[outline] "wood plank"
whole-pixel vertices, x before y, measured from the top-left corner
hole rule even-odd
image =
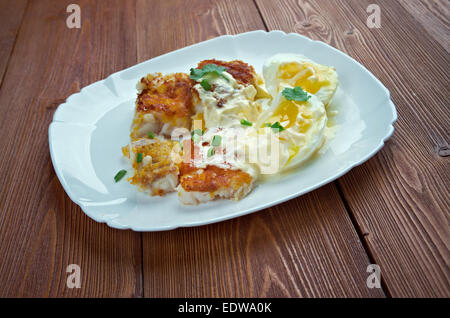
[[[153,1],[138,0],[137,9],[138,60],[143,61],[198,42],[207,40],[221,35],[247,31],[257,30],[264,27],[255,6],[246,0],[241,4],[234,0],[228,4],[224,0],[214,1],[192,1],[183,5],[174,0],[159,2]],[[158,28],[152,27],[154,23],[158,23]],[[233,9],[233,5],[242,10]]]
[[[111,73],[132,65],[136,63],[135,12],[135,1],[111,1],[107,3],[99,1],[77,1],[81,8],[81,29],[70,29],[66,27],[66,7],[74,1],[31,1],[22,25],[0,94],[0,109],[1,115],[0,146],[2,153],[0,160],[0,267],[0,296],[27,297],[67,296],[72,297],[99,297],[142,296],[140,233],[113,230],[88,218],[65,194],[55,174],[50,160],[47,131],[55,109],[66,97],[92,82],[102,79]],[[66,267],[70,264],[78,264],[81,269],[81,289],[70,289],[66,287],[67,274]]]
[[[438,156],[438,150],[447,145],[449,116],[447,83],[448,55],[440,45],[428,36],[426,32],[397,1],[378,1],[382,12],[382,27],[378,29],[368,29],[365,23],[367,16],[366,9],[373,0],[325,1],[285,1],[281,6],[278,2],[258,0],[257,3],[269,29],[281,29],[288,32],[294,31],[328,43],[347,53],[359,61],[375,74],[390,90],[399,115],[395,134],[379,154],[367,163],[354,169],[338,181],[347,202],[373,257],[380,266],[389,293],[396,297],[413,297],[450,296],[449,279],[448,177],[449,159]]]
[[[10,56],[14,46],[15,40],[17,36],[18,31],[22,22],[22,18],[24,14],[27,4],[27,0],[5,0],[0,2],[0,88],[9,60]]]
[[[143,233],[144,297],[248,297],[261,296],[274,297],[353,296],[384,297],[381,289],[368,289],[366,285],[368,258],[341,200],[334,184],[299,198],[265,211],[213,225],[161,233]],[[178,1],[169,0],[162,2],[139,1],[137,6],[138,60],[142,60],[222,34],[232,34],[257,29],[263,30],[264,26],[252,1],[225,1],[207,2],[199,0],[189,2],[189,6],[180,7]]]
[[[450,52],[449,33],[450,23],[449,19],[450,15],[450,2],[447,0],[399,0],[400,4],[413,16],[432,37],[445,48],[447,52]]]
[[[198,228],[179,229],[171,232],[144,234],[144,275],[145,297],[384,297],[381,289],[368,289],[366,285],[368,260],[342,204],[334,185],[329,185],[302,197],[261,212],[225,222]]]

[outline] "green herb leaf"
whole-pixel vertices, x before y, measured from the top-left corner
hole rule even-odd
[[[191,68],[190,71],[190,78],[197,81],[204,75],[204,73],[201,69]]]
[[[149,131],[148,136],[148,138],[153,139],[155,138],[155,136],[153,132]]]
[[[240,125],[248,126],[252,126],[253,124],[245,119],[242,119],[240,123],[242,124]]]
[[[282,93],[282,94],[287,100],[294,101],[298,101],[300,102],[309,100],[312,97],[306,93],[301,87],[297,86],[298,87],[290,88],[285,88]]]
[[[226,69],[226,68],[222,66],[218,66],[214,64],[206,64],[208,65],[204,65],[202,69],[197,69],[191,68],[190,71],[190,78],[196,81],[198,81],[204,76],[207,74],[214,74],[222,77],[228,81],[228,78],[226,77],[222,74]]]
[[[209,82],[207,81],[209,80],[203,79],[200,84],[206,91],[211,91],[211,86]]]
[[[279,131],[277,132],[281,132],[286,129],[278,122],[274,123],[271,127],[272,129],[276,129]]]
[[[222,139],[222,137],[218,135],[214,135],[212,141],[212,146],[216,147],[220,146]]]
[[[201,137],[199,135],[195,134],[192,136],[192,139],[195,144],[199,143]]]
[[[222,76],[222,73],[227,70],[226,69],[225,67],[216,65],[217,64],[206,64],[208,65],[204,65],[204,66],[202,69],[203,72],[206,73],[216,73],[217,75]]]
[[[114,177],[114,179],[116,183],[118,182],[126,175],[127,171],[125,170],[120,170]]]
[[[209,157],[213,156],[215,152],[214,148],[212,147],[210,148],[209,149],[207,155]]]
[[[137,156],[137,161],[136,159],[137,163],[141,163],[142,161],[143,156],[142,153],[138,153]]]
[[[204,133],[205,132],[201,129],[196,129],[192,131],[191,134],[192,138],[194,135],[202,136]]]

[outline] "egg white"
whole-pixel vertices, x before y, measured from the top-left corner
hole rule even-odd
[[[280,156],[280,172],[297,166],[305,161],[320,148],[324,141],[325,137],[325,130],[327,122],[327,116],[325,107],[321,100],[316,96],[309,94],[310,98],[307,102],[288,101],[280,92],[273,101],[270,108],[265,111],[260,117],[257,123],[258,127],[264,127],[266,123],[272,124],[277,121],[285,128],[283,131],[279,132],[280,147],[282,153],[287,153],[288,159],[286,155]],[[285,109],[290,109],[291,116],[286,113]],[[268,127],[263,129],[274,131]],[[295,118],[291,115],[296,114]]]
[[[338,85],[338,76],[335,68],[319,64],[302,55],[294,54],[277,54],[266,60],[263,67],[263,75],[268,92],[274,97],[281,91],[283,87],[289,86],[292,87],[299,86],[306,91],[317,96],[326,107],[329,104],[335,93]],[[298,71],[292,74],[284,69],[290,66]]]

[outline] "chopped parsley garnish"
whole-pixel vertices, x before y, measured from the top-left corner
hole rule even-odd
[[[306,93],[301,87],[297,86],[298,87],[290,88],[285,88],[282,93],[283,96],[288,100],[293,101],[297,101],[301,102],[309,100],[312,97]]]
[[[118,182],[126,175],[127,171],[125,170],[120,170],[114,177],[114,179],[116,183]]]
[[[136,161],[137,163],[141,163],[142,161],[143,156],[142,153],[138,153],[137,156],[137,160]]]
[[[213,139],[212,140],[212,146],[216,147],[220,146],[222,139],[222,137],[218,135],[214,135]]]
[[[206,64],[208,65],[204,65],[202,69],[191,68],[190,73],[190,78],[196,81],[198,81],[203,77],[208,74],[214,74],[223,78],[227,80],[228,82],[228,78],[223,75],[223,73],[226,69],[225,67],[216,65],[217,64]]]
[[[212,147],[210,148],[209,149],[207,153],[207,156],[210,157],[214,155],[215,151],[216,150]]]
[[[211,86],[209,82],[207,81],[209,80],[203,79],[200,83],[201,86],[207,91],[211,91]]]
[[[153,139],[155,138],[155,136],[153,132],[149,131],[148,136],[148,138]]]
[[[201,138],[200,138],[204,133],[205,132],[201,129],[196,129],[191,132],[192,139],[194,143],[198,143],[199,142]]]
[[[201,139],[200,135],[194,134],[192,137],[192,139],[195,144],[199,143],[200,139]]]
[[[279,133],[280,132],[284,130],[286,129],[278,122],[275,122],[274,124],[270,126],[273,129],[277,129]]]
[[[202,69],[191,68],[190,71],[190,78],[196,81],[197,81],[202,78],[205,73]]]
[[[248,126],[252,126],[253,124],[249,121],[245,119],[242,119],[240,123],[242,124],[240,125]]]
[[[191,134],[192,138],[194,135],[202,136],[204,133],[205,132],[201,129],[196,129],[192,131]]]

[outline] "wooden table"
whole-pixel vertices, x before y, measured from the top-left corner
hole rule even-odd
[[[99,1],[1,0],[0,10],[0,296],[53,297],[359,297],[450,297],[449,253],[449,146],[449,2],[445,0],[311,0],[285,1],[257,0],[208,1],[156,0]],[[83,87],[139,62],[194,43],[225,34],[234,34],[257,29],[296,32],[327,43],[345,52],[363,64],[388,87],[399,114],[394,135],[376,156],[338,180],[311,193],[264,211],[218,224],[158,233],[142,233],[116,230],[90,220],[66,195],[55,174],[49,155],[47,130],[57,106]],[[68,29],[66,8],[72,2],[81,7],[81,28]],[[381,28],[368,28],[366,8],[373,2],[381,7]],[[381,270],[382,288],[367,288],[368,264],[378,264]],[[78,264],[81,269],[81,288],[67,288],[68,264]]]

